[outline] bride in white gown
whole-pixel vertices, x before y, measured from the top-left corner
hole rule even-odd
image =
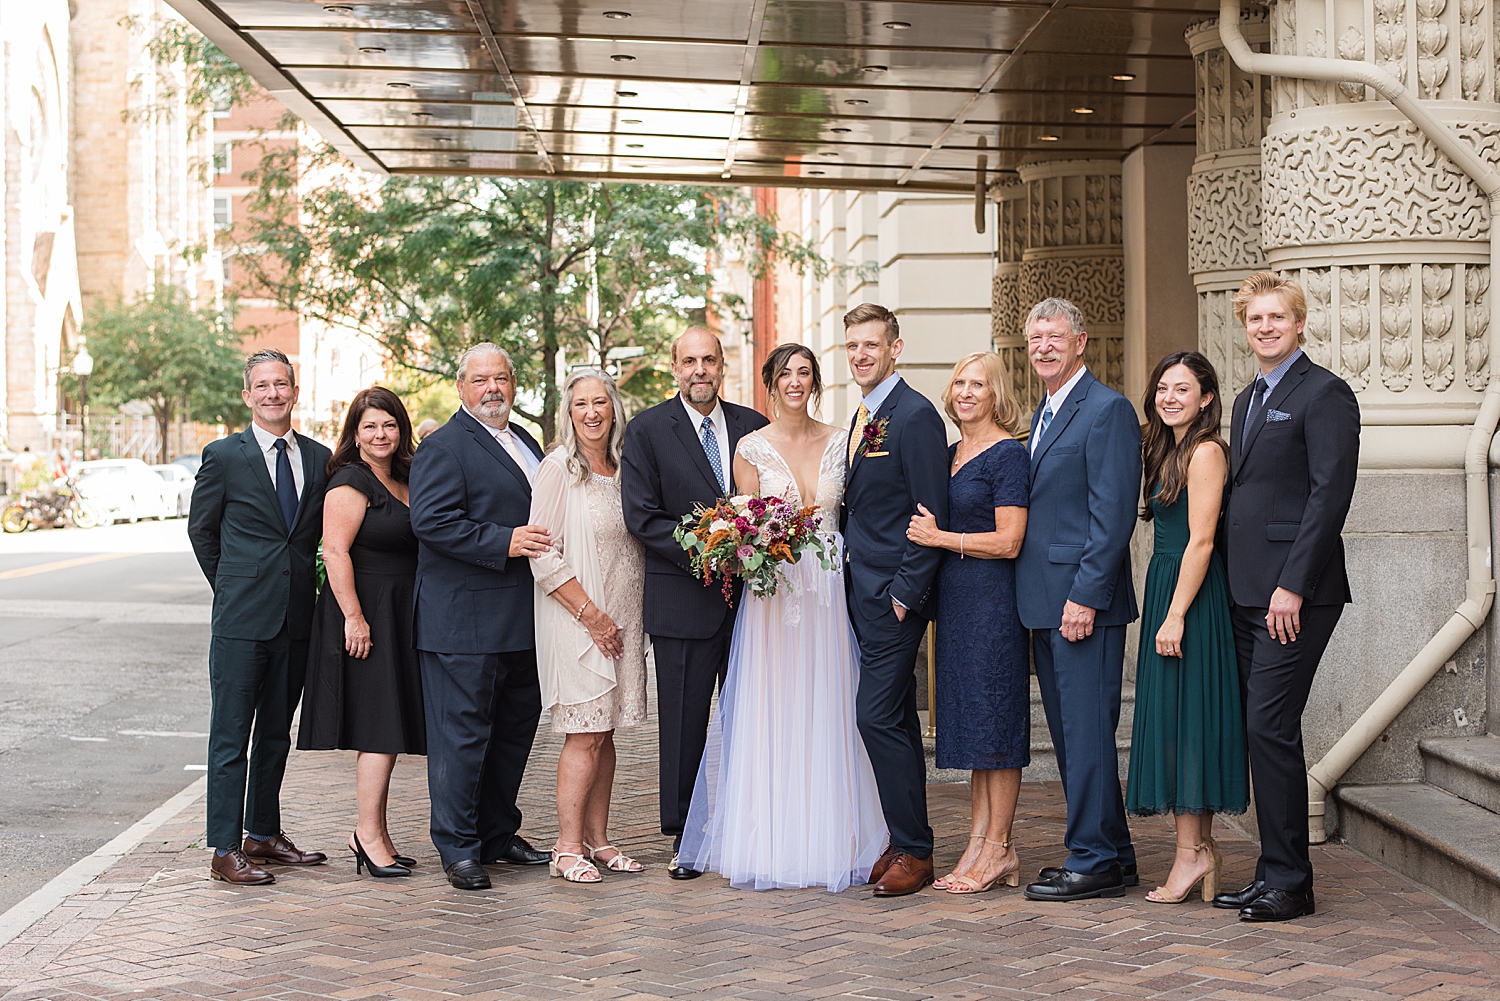
[[[858,673],[857,648],[846,606],[841,537],[837,534],[849,433],[811,419],[807,406],[822,393],[816,359],[805,346],[788,344],[772,353],[761,372],[779,419],[740,440],[735,459],[735,483],[743,492],[782,497],[800,506],[815,503],[836,558],[832,569],[824,569],[813,554],[783,568],[786,579],[773,597],[762,599],[744,591],[734,628],[726,680],[710,728],[680,848],[679,864],[696,870],[720,872],[736,887],[757,889],[823,886],[834,892],[867,880],[888,839],[872,768],[854,717]]]

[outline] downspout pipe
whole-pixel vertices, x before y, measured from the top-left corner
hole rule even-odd
[[[1329,791],[1455,653],[1482,626],[1492,607],[1496,588],[1491,559],[1489,452],[1500,418],[1500,381],[1494,374],[1500,362],[1500,291],[1492,291],[1489,327],[1491,378],[1465,451],[1468,574],[1465,597],[1448,620],[1308,774],[1309,841],[1315,843],[1326,842],[1325,801]],[[1257,53],[1251,49],[1239,29],[1241,0],[1220,0],[1220,39],[1237,66],[1246,73],[1334,82],[1365,84],[1389,101],[1485,192],[1490,204],[1490,275],[1500,277],[1500,175],[1448,126],[1439,120],[1390,73],[1366,61]]]

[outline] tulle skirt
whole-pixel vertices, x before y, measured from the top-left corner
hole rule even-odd
[[[873,771],[854,716],[859,673],[856,643],[848,616],[840,557],[831,571],[810,556],[788,569],[787,582],[768,600],[745,595],[736,620],[726,681],[711,724],[679,853],[683,866],[723,874],[734,887],[760,889],[823,886],[834,892],[864,881],[889,842]]]

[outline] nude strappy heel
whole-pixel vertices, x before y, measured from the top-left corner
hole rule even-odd
[[[945,876],[933,882],[934,889],[943,890],[949,889],[952,880],[960,874],[956,866],[955,869]],[[971,835],[967,843],[971,845],[976,841],[984,841],[984,835]]]
[[[549,874],[553,877],[560,877],[569,882],[580,883],[598,883],[602,878],[594,865],[580,853],[562,851],[557,845],[551,849],[551,857],[549,861]],[[569,857],[576,858],[575,863],[565,868],[560,865],[561,860]]]
[[[1218,853],[1215,845],[1209,840],[1195,845],[1176,844],[1178,849],[1192,851],[1196,855],[1200,852],[1208,852],[1212,863],[1210,869],[1193,881],[1180,896],[1174,896],[1168,893],[1163,885],[1146,894],[1145,900],[1156,903],[1175,904],[1185,901],[1192,893],[1194,887],[1202,884],[1201,899],[1206,902],[1212,901],[1217,894],[1222,863],[1222,855]]]
[[[953,876],[946,892],[953,894],[962,895],[985,892],[994,888],[1002,879],[1008,887],[1017,887],[1019,883],[1020,862],[1018,855],[1015,866],[998,872],[989,880],[982,884],[967,875]],[[984,844],[998,846],[1004,854],[1010,850],[1012,843],[1008,836],[1005,841],[997,841],[986,838]]]

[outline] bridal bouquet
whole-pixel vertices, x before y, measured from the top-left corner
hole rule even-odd
[[[819,519],[814,505],[798,509],[782,498],[739,495],[719,501],[711,507],[698,506],[674,531],[674,537],[690,556],[692,569],[707,585],[718,579],[726,601],[731,601],[732,579],[743,578],[751,593],[761,597],[773,596],[784,579],[781,564],[797,563],[804,553],[813,552],[825,568],[832,568],[829,542],[818,534]]]

